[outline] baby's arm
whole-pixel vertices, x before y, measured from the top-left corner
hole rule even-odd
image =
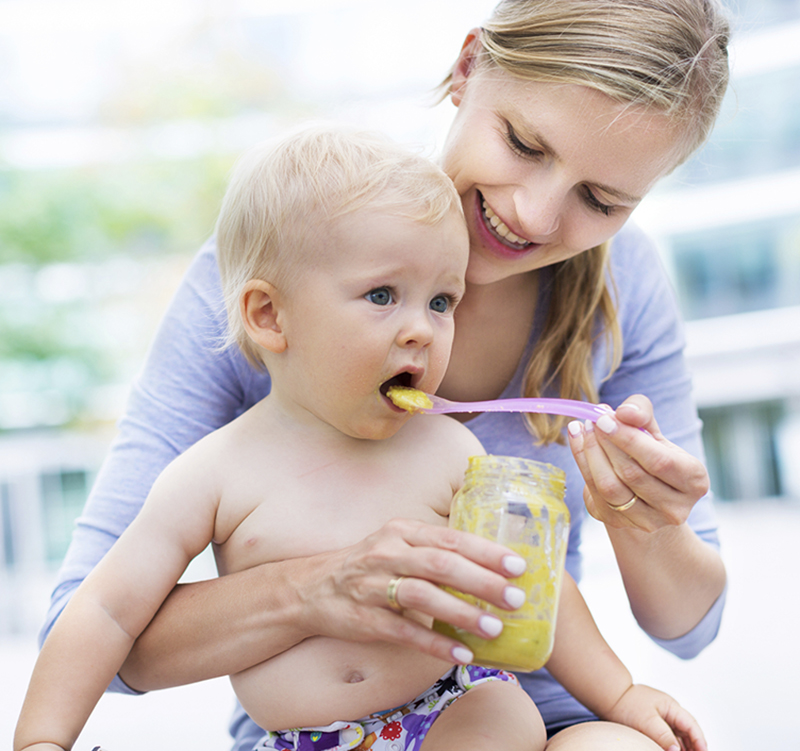
[[[15,734],[14,750],[33,749],[71,748],[96,704],[120,667],[138,634],[146,627],[189,563],[212,540],[216,508],[216,497],[202,462],[194,461],[191,450],[168,467],[155,483],[142,511],[77,591],[45,642],[34,670]]]
[[[602,719],[627,725],[640,731],[669,751],[703,751],[707,748],[703,734],[696,720],[671,697],[647,686],[634,684],[627,669],[602,637],[572,576],[565,574],[557,618],[555,645],[547,667],[554,677],[577,699]]]

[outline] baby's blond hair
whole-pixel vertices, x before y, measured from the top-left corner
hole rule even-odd
[[[239,311],[239,298],[246,282],[258,278],[278,286],[294,284],[300,277],[306,261],[313,257],[310,239],[319,236],[319,228],[341,216],[365,209],[384,211],[428,225],[435,225],[454,210],[461,212],[460,198],[447,175],[431,161],[395,143],[380,134],[332,125],[321,124],[307,127],[248,151],[238,162],[225,195],[216,228],[218,258],[229,329],[227,345],[237,344],[253,366],[264,367],[259,351],[246,333]]]

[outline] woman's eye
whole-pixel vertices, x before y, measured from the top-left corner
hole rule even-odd
[[[588,187],[584,187],[584,191],[585,201],[590,208],[603,214],[609,216],[615,207],[612,205],[606,204],[600,201]]]
[[[534,158],[539,157],[542,155],[541,151],[530,146],[523,142],[517,135],[513,127],[510,123],[507,123],[506,140],[513,151],[526,158]]]
[[[430,308],[437,313],[446,313],[450,309],[451,301],[449,297],[445,295],[440,295],[433,298],[430,303]]]
[[[384,306],[391,304],[393,300],[392,293],[388,288],[383,287],[372,290],[366,294],[366,299],[374,304]]]

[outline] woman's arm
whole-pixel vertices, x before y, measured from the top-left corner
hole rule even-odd
[[[570,427],[570,445],[586,482],[584,497],[590,513],[606,524],[635,617],[646,631],[668,649],[684,657],[695,655],[715,637],[724,600],[725,570],[718,552],[718,540],[707,474],[704,467],[700,424],[691,395],[691,382],[683,356],[684,336],[676,302],[655,250],[639,231],[631,227],[615,242],[612,260],[624,346],[623,361],[618,371],[601,386],[601,399],[618,410],[614,415],[595,426]],[[616,511],[610,506],[624,504],[635,495],[640,499],[626,511]]]
[[[702,463],[663,437],[645,397],[636,396],[617,409],[618,418],[601,418],[609,432],[586,425],[582,433],[572,438],[574,451],[587,479],[584,497],[590,514],[605,523],[614,550],[634,616],[645,631],[663,640],[675,639],[691,631],[704,618],[723,591],[726,579],[724,566],[716,549],[700,539],[687,522],[695,503],[703,496],[707,481]],[[624,504],[634,495],[638,498],[630,508],[618,511],[612,506]]]
[[[442,584],[470,593],[501,608],[511,609],[505,599],[509,579],[520,572],[507,568],[509,549],[476,536],[410,520],[395,519],[356,545],[326,554],[271,563],[215,580],[178,586],[136,643],[119,675],[138,691],[183,684],[243,670],[272,657],[312,635],[323,635],[350,641],[388,641],[413,647],[447,661],[470,662],[471,655],[453,651],[465,647],[390,609],[386,595],[389,583],[396,576],[405,576],[397,595],[400,604],[488,638],[478,622],[484,612],[442,591]]]

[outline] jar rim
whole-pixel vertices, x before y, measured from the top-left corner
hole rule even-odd
[[[497,469],[502,471],[507,470],[517,473],[527,473],[548,476],[550,480],[566,485],[566,474],[563,469],[552,464],[522,457],[489,454],[470,456],[467,473],[478,470]]]

